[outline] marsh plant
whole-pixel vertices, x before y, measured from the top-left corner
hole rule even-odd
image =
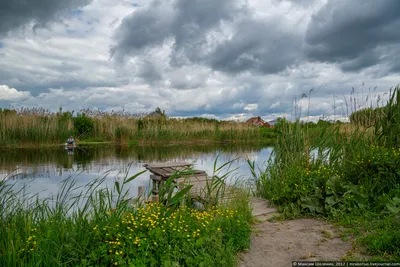
[[[378,255],[387,259],[400,259],[400,223],[399,219],[400,195],[400,98],[399,87],[392,92],[389,100],[379,121],[375,123],[373,131],[367,127],[360,127],[354,126],[352,131],[343,132],[341,124],[321,126],[318,131],[311,130],[298,121],[292,123],[284,121],[276,127],[279,134],[270,162],[265,169],[258,169],[251,161],[249,165],[257,182],[257,194],[276,203],[286,217],[311,216],[323,216],[335,221],[340,221],[348,226],[356,228],[359,236],[358,242],[366,245],[370,253]]]
[[[183,119],[169,118],[164,114],[157,116],[138,114],[128,114],[121,112],[110,113],[87,110],[82,110],[77,113],[60,111],[55,113],[42,109],[0,110],[0,146],[63,144],[71,134],[79,141],[94,142],[113,142],[126,144],[176,142],[188,141],[229,142],[240,142],[271,141],[275,136],[273,129],[264,129],[243,122],[225,121],[219,121],[214,119],[196,118],[187,118]]]
[[[218,205],[208,205],[201,211],[193,208],[185,201],[190,185],[176,191],[174,188],[169,196],[167,187],[173,188],[172,179],[163,190],[167,195],[161,202],[155,203],[144,201],[137,201],[132,205],[129,184],[145,172],[141,172],[133,176],[126,175],[121,179],[116,179],[112,188],[105,187],[104,183],[107,173],[83,187],[76,187],[74,181],[69,179],[63,183],[59,192],[53,197],[43,199],[36,196],[23,195],[23,189],[17,190],[14,184],[0,182],[0,266],[114,266],[118,265],[131,266],[233,266],[237,263],[235,253],[249,247],[250,223],[251,214],[248,200],[245,196],[231,202]],[[175,173],[176,178],[186,173]]]

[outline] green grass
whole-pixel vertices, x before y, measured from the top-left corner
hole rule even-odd
[[[242,216],[233,210],[220,208],[205,212],[200,212],[186,207],[180,208],[171,213],[169,209],[160,204],[149,204],[142,208],[129,208],[123,211],[101,212],[95,215],[89,220],[73,214],[71,218],[60,214],[46,217],[36,222],[21,214],[8,221],[6,229],[1,230],[2,234],[0,261],[2,266],[55,266],[60,264],[70,266],[91,266],[95,265],[106,266],[114,265],[149,266],[234,266],[236,260],[235,253],[248,247],[250,230],[249,226]]]
[[[382,216],[379,214],[372,212],[366,212],[365,214],[353,216],[351,214],[340,219],[338,223],[339,226],[345,227],[341,237],[345,240],[349,240],[354,239],[356,247],[361,249],[364,254],[372,256],[370,260],[378,261],[376,260],[383,260],[400,261],[400,248],[398,245],[400,241],[400,219],[396,216]]]
[[[113,266],[117,265],[130,266],[235,266],[237,260],[236,253],[249,247],[251,213],[247,193],[228,203],[205,204],[205,211],[199,211],[193,208],[185,193],[190,187],[183,188],[174,195],[170,194],[174,188],[171,178],[161,190],[160,203],[145,203],[137,200],[134,206],[128,196],[127,184],[143,173],[117,180],[112,188],[101,187],[106,175],[81,188],[77,188],[72,180],[65,180],[55,198],[44,199],[23,195],[23,189],[16,192],[14,186],[0,182],[0,244],[0,266]],[[214,179],[210,185],[211,190],[219,191],[227,174],[219,175],[219,170],[230,164],[228,163],[220,167],[215,166]],[[175,175],[188,174],[189,170]],[[185,205],[180,205],[184,201]]]
[[[257,184],[257,194],[277,204],[284,218],[294,218],[306,216],[323,217],[327,218],[333,222],[338,222],[352,229],[356,247],[366,246],[368,253],[381,260],[399,260],[400,254],[400,245],[398,216],[400,216],[400,144],[398,136],[400,136],[400,97],[399,88],[395,89],[382,115],[381,120],[371,129],[356,126],[351,132],[342,132],[340,125],[324,125],[320,127],[310,127],[299,122],[293,123],[282,121],[276,126],[279,134],[274,149],[273,155],[266,169],[257,170],[253,163],[249,162],[250,167]]]

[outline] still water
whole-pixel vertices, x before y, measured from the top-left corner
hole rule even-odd
[[[116,179],[121,179],[126,175],[131,176],[145,169],[143,163],[166,162],[187,162],[194,163],[194,168],[206,171],[208,175],[212,175],[215,161],[218,155],[217,167],[238,157],[229,170],[237,169],[228,179],[228,183],[240,181],[246,183],[251,183],[251,175],[246,159],[253,161],[260,167],[264,167],[273,149],[259,145],[230,145],[185,145],[163,146],[121,146],[109,145],[79,146],[67,151],[64,147],[58,147],[35,149],[0,149],[0,180],[4,180],[8,184],[14,184],[15,189],[24,188],[24,194],[37,194],[41,197],[48,197],[55,194],[59,191],[61,182],[67,178],[74,181],[76,187],[85,185],[97,178],[107,176],[101,187],[112,187]],[[136,196],[138,186],[144,186],[147,190],[150,186],[149,172],[146,172],[129,184],[130,196]],[[221,174],[225,173],[229,169],[225,168]]]

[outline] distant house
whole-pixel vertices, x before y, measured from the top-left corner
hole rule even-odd
[[[253,117],[247,120],[246,122],[251,124],[264,127],[269,128],[274,128],[274,126],[273,126],[268,123],[267,123],[258,116],[259,117]]]

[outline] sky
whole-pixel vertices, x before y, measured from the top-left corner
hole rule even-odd
[[[201,116],[210,118],[243,120],[253,116],[260,116],[266,120],[282,117],[292,119],[298,116],[312,120],[321,118],[344,119],[352,110],[372,106],[383,105],[391,88],[400,83],[400,1],[396,0],[206,0],[38,0],[15,1],[0,0],[0,108],[41,107],[54,111],[61,107],[65,110],[97,109],[105,111],[124,110],[133,113],[151,112],[158,106],[170,116],[183,117]]]

